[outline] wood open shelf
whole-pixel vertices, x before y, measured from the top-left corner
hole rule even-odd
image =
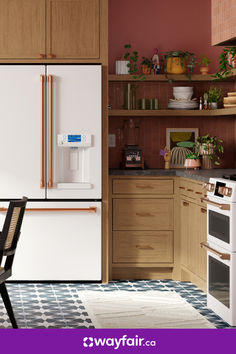
[[[226,109],[206,110],[109,110],[109,116],[154,116],[152,117],[159,116],[197,116],[201,117],[206,116],[223,116],[236,115],[236,108],[224,108]]]
[[[191,75],[191,80],[188,79],[186,75],[172,75],[168,74],[167,76],[164,74],[161,74],[157,75],[145,75],[145,80],[141,82],[151,81],[156,82],[162,81],[166,82],[170,79],[173,81],[184,81],[188,82],[195,81],[211,81],[215,78],[212,77],[213,74],[205,75],[199,74],[195,74]],[[133,81],[140,81],[139,77],[136,79],[133,78],[133,75],[109,75],[109,81],[111,82],[122,81],[120,82]],[[236,78],[236,69],[232,69],[231,75],[227,78],[227,82],[229,80],[235,80]]]

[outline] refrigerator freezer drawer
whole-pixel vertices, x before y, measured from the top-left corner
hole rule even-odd
[[[20,239],[17,249],[13,266],[13,274],[10,280],[57,281],[63,280],[68,281],[101,280],[101,203],[97,202],[52,202],[28,202],[25,216],[23,221]],[[5,202],[1,202],[0,220],[1,228],[5,218],[4,208],[9,204]]]

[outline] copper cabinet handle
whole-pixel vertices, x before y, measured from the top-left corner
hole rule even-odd
[[[49,75],[49,119],[49,135],[48,133],[49,139],[49,175],[48,188],[51,189],[53,188],[53,76],[51,75]]]
[[[191,192],[195,191],[192,189],[187,189],[187,191]]]
[[[42,59],[46,57],[46,55],[42,53],[40,53],[40,58]]]
[[[45,75],[41,75],[41,173],[40,188],[45,188],[45,147],[44,149],[45,143]]]
[[[187,202],[183,202],[183,206],[189,206],[189,203]]]
[[[92,206],[88,208],[26,208],[25,211],[30,212],[55,212],[60,211],[58,212],[65,211],[74,211],[83,212],[96,213],[97,211],[97,207],[94,207]],[[7,212],[8,208],[2,207],[0,207],[0,212]]]
[[[137,216],[146,217],[150,217],[154,216],[150,213],[144,213],[146,212],[142,213],[136,213]]]
[[[148,185],[136,185],[136,188],[143,189],[152,189],[155,187]]]
[[[211,201],[207,198],[201,198],[201,202],[205,202],[210,205],[217,207],[222,210],[230,210],[230,204],[222,204],[212,201]]]
[[[222,253],[209,246],[210,245],[206,242],[202,242],[200,243],[201,247],[201,248],[205,248],[207,249],[221,258],[221,259],[226,260],[230,260],[230,254]]]
[[[207,214],[207,210],[203,208],[201,208],[201,213],[205,214],[206,212]]]
[[[50,59],[55,58],[55,55],[51,53],[46,56]]]
[[[185,190],[185,187],[179,186],[179,189],[184,190]]]
[[[136,245],[136,249],[137,248],[141,250],[154,250],[154,248],[149,245]]]
[[[202,192],[200,192],[196,191],[195,194],[200,195],[202,195]]]

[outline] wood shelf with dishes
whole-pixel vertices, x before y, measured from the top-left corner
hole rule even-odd
[[[151,110],[109,110],[109,116],[111,117],[132,116],[141,116],[145,117],[152,116],[150,117],[169,116],[177,117],[179,116],[183,117],[184,116],[205,117],[218,116],[223,116],[236,115],[236,108],[221,108],[223,109],[209,110],[173,110],[169,109]]]
[[[163,82],[161,81],[168,82],[170,79],[174,82],[182,81],[183,82],[189,82],[189,83],[198,81],[203,82],[201,81],[209,82],[213,81],[213,74],[201,75],[203,74],[195,74],[191,75],[191,80],[189,80],[187,76],[183,74],[182,75],[174,74],[176,75],[167,74],[169,75],[162,74],[158,74],[160,75],[147,75],[145,76],[145,80],[140,81],[142,82]],[[134,79],[134,75],[118,75],[110,74],[108,80],[109,78],[109,82],[140,82],[139,77],[135,78]],[[231,80],[229,81],[234,80],[236,79],[236,69],[232,69],[232,73],[228,76],[226,81]]]

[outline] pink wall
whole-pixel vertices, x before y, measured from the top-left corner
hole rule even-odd
[[[203,53],[212,59],[211,72],[216,71],[217,67],[218,58],[221,48],[211,46],[211,0],[109,0],[109,73],[115,73],[115,60],[120,57],[124,52],[123,46],[127,43],[132,44],[132,48],[138,51],[141,56],[153,57],[153,48],[157,47],[160,53],[171,50],[187,50],[195,53],[199,58]],[[196,72],[199,72],[197,67]]]

